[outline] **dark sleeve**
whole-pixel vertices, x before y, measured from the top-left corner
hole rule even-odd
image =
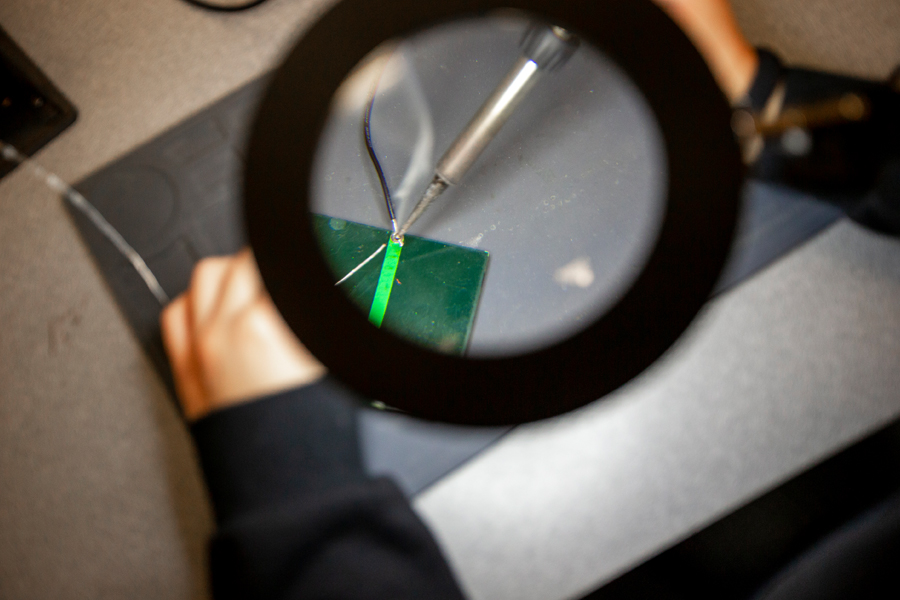
[[[414,598],[459,599],[463,597],[437,544],[397,487],[389,479],[369,479],[364,472],[359,452],[354,399],[335,383],[328,380],[213,413],[191,426],[217,517],[218,529],[211,543],[210,558],[214,598],[307,599],[393,599]]]

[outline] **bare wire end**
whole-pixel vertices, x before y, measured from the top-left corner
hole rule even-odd
[[[369,262],[375,258],[380,252],[386,248],[387,244],[382,244],[378,249],[333,285],[337,286],[347,280]]]

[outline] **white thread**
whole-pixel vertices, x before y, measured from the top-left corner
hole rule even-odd
[[[0,140],[2,148],[2,157],[7,160],[27,167],[34,175],[43,180],[46,185],[60,194],[91,221],[100,231],[130,263],[162,307],[169,303],[169,298],[153,273],[139,254],[86,198],[55,174],[49,171],[35,161],[23,155],[13,146]]]

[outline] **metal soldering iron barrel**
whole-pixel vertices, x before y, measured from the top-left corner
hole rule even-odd
[[[537,81],[538,64],[523,55],[487,100],[440,160],[436,168],[436,173],[449,184],[458,184],[462,178],[524,98]]]
[[[402,237],[430,204],[450,185],[458,184],[472,165],[537,81],[539,72],[556,70],[567,62],[579,45],[579,39],[563,28],[534,23],[525,33],[521,42],[522,54],[509,72],[443,156],[435,169],[435,176],[422,198],[402,226],[393,236],[398,239]]]
[[[444,155],[436,167],[436,174],[450,185],[458,184],[467,171],[505,123],[537,81],[541,72],[555,70],[563,65],[578,47],[578,39],[567,31],[558,27],[536,24],[527,30],[521,42],[522,54],[505,77]]]

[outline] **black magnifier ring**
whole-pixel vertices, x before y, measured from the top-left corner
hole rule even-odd
[[[443,0],[439,4],[417,0],[342,0],[306,32],[276,72],[260,104],[250,140],[244,190],[247,230],[265,285],[285,319],[304,344],[338,378],[362,394],[424,418],[467,424],[492,425],[526,422],[558,415],[600,398],[640,374],[676,341],[707,301],[729,252],[738,212],[743,169],[730,126],[730,108],[695,48],[672,22],[649,1],[555,0]],[[633,79],[655,114],[665,141],[668,169],[667,204],[659,235],[641,274],[616,305],[581,332],[557,344],[525,355],[500,358],[460,358],[432,352],[374,327],[337,287],[318,246],[309,209],[312,167],[332,97],[347,74],[382,41],[404,37],[445,21],[513,8],[572,31],[607,54]]]

